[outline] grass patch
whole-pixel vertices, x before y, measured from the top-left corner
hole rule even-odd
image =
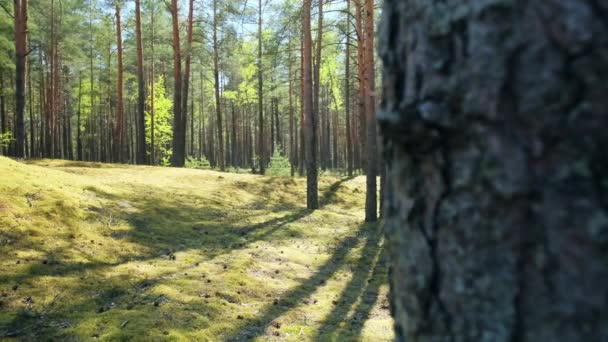
[[[0,339],[15,340],[175,340],[179,341],[256,340],[392,340],[392,324],[387,303],[387,281],[381,232],[376,225],[362,225],[365,178],[344,179],[324,176],[320,183],[322,209],[312,212],[305,208],[305,179],[278,178],[190,169],[179,169],[46,160],[21,163],[0,156]]]

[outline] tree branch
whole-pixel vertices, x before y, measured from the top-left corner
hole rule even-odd
[[[15,19],[15,18],[11,12],[6,8],[4,4],[0,3],[0,7],[13,19]]]

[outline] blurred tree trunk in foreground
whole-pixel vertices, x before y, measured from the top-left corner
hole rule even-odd
[[[391,292],[398,340],[513,341],[602,341],[608,340],[608,291],[608,155],[605,150],[608,143],[608,7],[605,1],[561,0],[531,1],[467,1],[385,0],[380,35],[380,54],[384,62],[384,98],[380,122],[383,131],[388,171],[387,232],[392,271]]]

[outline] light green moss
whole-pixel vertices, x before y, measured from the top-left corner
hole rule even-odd
[[[262,340],[309,340],[313,339],[392,340],[392,322],[386,304],[387,291],[385,268],[379,257],[382,247],[381,234],[376,226],[362,226],[365,179],[361,177],[345,181],[332,177],[324,177],[320,182],[322,209],[314,212],[304,209],[305,179],[277,179],[241,174],[229,174],[210,171],[44,160],[24,164],[0,157],[0,338],[36,340],[42,337],[60,340],[128,340],[211,341],[249,337]]]

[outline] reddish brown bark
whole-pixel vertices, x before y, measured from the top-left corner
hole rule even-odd
[[[174,167],[183,167],[185,162],[185,127],[182,115],[182,82],[181,61],[180,40],[178,10],[178,0],[172,0],[171,4],[172,22],[173,47],[174,67],[174,104],[173,102],[174,119],[173,136],[172,141],[173,153],[171,159],[171,165]]]
[[[27,31],[28,9],[28,0],[14,0],[15,41],[16,55],[16,75],[15,80],[16,90],[15,94],[16,98],[15,106],[16,104],[15,141],[16,142],[14,154],[17,158],[25,158],[25,126],[24,122],[25,102],[25,91],[27,56]]]

